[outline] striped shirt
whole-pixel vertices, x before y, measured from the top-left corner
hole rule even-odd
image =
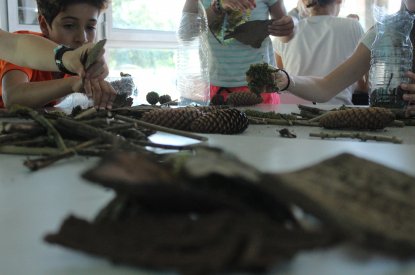
[[[245,74],[251,64],[260,63],[265,62],[275,66],[275,58],[271,41],[272,40],[268,37],[264,40],[260,48],[256,49],[248,45],[243,44],[238,41],[234,40],[230,43],[225,45],[220,44],[210,31],[208,39],[211,51],[210,58],[210,81],[212,85],[224,87],[238,87],[247,85]],[[280,0],[257,0],[255,9],[251,11],[249,21],[258,20],[265,20],[270,18],[269,8]],[[204,6],[207,8],[211,5],[211,0],[202,0]]]

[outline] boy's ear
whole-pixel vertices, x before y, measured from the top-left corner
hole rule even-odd
[[[44,16],[42,15],[38,15],[38,20],[42,34],[47,37],[49,37],[49,26]]]

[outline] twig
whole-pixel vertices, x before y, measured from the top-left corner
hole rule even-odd
[[[90,147],[100,142],[101,141],[99,138],[91,140],[79,144],[74,147],[70,148],[69,148],[65,151],[58,154],[57,154],[42,158],[34,159],[31,160],[29,159],[24,162],[24,165],[30,169],[30,170],[35,171],[48,166],[59,160],[70,157],[75,155],[78,150]]]
[[[248,118],[252,124],[268,124],[284,126],[294,126],[292,125],[304,126],[317,127],[320,125],[316,122],[310,122],[306,120],[293,120],[277,119],[261,118],[248,116]]]
[[[399,144],[403,143],[402,139],[398,138],[394,136],[392,137],[388,136],[376,135],[372,135],[360,132],[335,132],[331,133],[325,132],[322,132],[318,133],[310,133],[310,137],[320,137],[321,139],[332,138],[346,138],[359,139],[363,141],[371,140],[389,142]]]
[[[27,155],[55,155],[60,153],[62,152],[58,149],[50,147],[28,147],[8,145],[2,145],[4,146],[0,146],[0,153],[5,154]]]
[[[161,126],[145,122],[140,120],[134,119],[120,115],[115,115],[115,118],[123,121],[135,123],[140,126],[154,130],[162,132],[164,132],[176,135],[190,138],[202,141],[206,141],[209,139],[208,138],[188,132],[174,129]]]
[[[81,136],[88,139],[93,139],[98,138],[102,139],[106,143],[113,145],[121,145],[130,149],[137,150],[135,151],[145,152],[145,149],[139,146],[133,144],[129,142],[123,137],[116,135],[112,133],[77,121],[64,118],[59,118],[61,119],[56,120],[56,127],[63,131],[69,131],[73,133]]]
[[[80,113],[73,118],[76,120],[77,120],[87,117],[91,116],[92,114],[96,114],[97,112],[98,111],[94,108],[92,107]]]
[[[67,148],[60,134],[55,128],[50,121],[36,111],[30,108],[22,106],[17,105],[13,105],[15,106],[12,106],[12,112],[16,112],[17,113],[21,112],[29,115],[30,116],[47,130],[48,135],[52,136],[56,143],[59,149],[62,151],[66,150]]]

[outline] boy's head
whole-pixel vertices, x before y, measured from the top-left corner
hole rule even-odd
[[[51,40],[59,44],[63,44],[72,48],[76,48],[86,43],[94,41],[96,34],[96,28],[99,16],[102,11],[106,9],[110,0],[37,0],[38,16],[39,23],[43,34]]]

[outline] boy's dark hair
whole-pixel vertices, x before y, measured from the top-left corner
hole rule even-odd
[[[54,19],[60,12],[64,11],[69,6],[75,4],[88,4],[94,6],[101,11],[105,10],[108,7],[110,0],[36,0],[37,2],[38,14],[44,16],[48,24],[51,25]]]

